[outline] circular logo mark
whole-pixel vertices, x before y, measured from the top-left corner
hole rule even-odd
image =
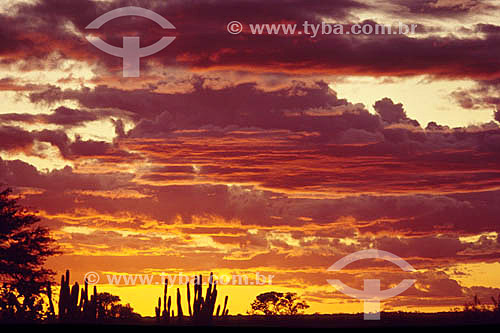
[[[243,30],[243,25],[238,21],[232,21],[228,23],[227,27],[227,31],[231,34],[235,35],[241,33]]]
[[[97,284],[99,282],[100,278],[99,274],[95,272],[87,272],[85,275],[84,279],[88,284],[93,285]]]

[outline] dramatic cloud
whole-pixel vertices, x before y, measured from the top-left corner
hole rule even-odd
[[[301,291],[313,304],[314,312],[336,311],[351,300],[326,284],[332,273],[325,270],[341,257],[362,249],[377,248],[399,255],[417,268],[415,286],[385,304],[389,309],[446,309],[461,305],[474,294],[486,297],[498,292],[491,277],[498,273],[495,268],[485,273],[490,282],[468,268],[499,264],[500,164],[500,57],[499,28],[490,17],[499,9],[490,1],[469,0],[403,1],[206,1],[69,1],[43,0],[23,2],[0,13],[0,97],[5,102],[0,113],[0,183],[13,187],[22,204],[31,208],[52,231],[65,253],[49,263],[59,271],[70,267],[78,278],[88,271],[124,273],[195,272],[262,272],[276,275],[276,288]],[[175,42],[164,51],[141,60],[141,78],[122,78],[122,59],[105,54],[87,42],[85,26],[108,10],[129,5],[147,7],[169,19],[177,29],[165,32],[154,23],[141,18],[120,18],[93,32],[113,45],[121,46],[123,36],[139,36],[143,47],[166,35],[176,36]],[[415,35],[338,36],[252,35],[247,24],[295,24],[328,22],[377,24],[396,20],[420,24]],[[364,278],[380,278],[386,288],[408,276],[389,263],[374,260],[355,262],[337,276],[359,288]],[[442,120],[440,108],[428,110],[426,104],[415,110],[408,106],[408,99],[418,106],[420,101],[442,99],[459,127]],[[238,36],[227,33],[226,24],[234,19],[242,22],[246,28]],[[432,96],[423,94],[418,87],[437,82],[441,84]],[[492,114],[486,122],[472,121],[474,114],[486,111]],[[353,75],[373,83],[362,85],[348,83]],[[403,80],[411,76],[420,79],[414,87]]]
[[[226,30],[227,22],[238,20],[245,24],[266,23],[294,23],[300,26],[306,21],[320,25],[322,19],[349,24],[358,23],[375,24],[375,21],[356,22],[351,10],[367,10],[376,7],[349,0],[329,2],[293,0],[285,3],[281,1],[266,1],[266,10],[255,13],[254,9],[258,4],[252,1],[244,1],[234,4],[225,1],[180,3],[170,2],[161,4],[144,1],[158,13],[168,18],[176,27],[174,35],[178,37],[168,50],[152,56],[149,69],[153,71],[157,64],[202,70],[219,69],[243,71],[300,74],[389,75],[410,75],[425,74],[449,77],[468,77],[476,79],[495,79],[499,77],[499,44],[497,29],[492,25],[476,27],[484,36],[477,34],[465,39],[454,35],[421,37],[398,35],[379,35],[372,38],[354,37],[347,35],[323,35],[305,39],[303,35],[252,35],[247,27],[242,35],[232,36]],[[21,5],[10,15],[3,14],[1,30],[5,38],[0,53],[3,64],[14,64],[21,58],[27,67],[53,66],[54,62],[68,59],[103,64],[113,71],[119,71],[122,59],[103,54],[84,39],[88,32],[84,28],[99,15],[124,3],[81,1],[76,5],[73,1],[47,1]],[[119,46],[122,42],[120,35],[140,34],[145,45],[151,44],[164,35],[164,31],[148,20],[140,19],[140,25],[128,17],[111,22],[101,29],[102,36],[111,36],[109,43]],[[408,3],[410,11],[422,13],[463,12],[474,11],[476,7],[485,8],[477,2],[421,1]]]

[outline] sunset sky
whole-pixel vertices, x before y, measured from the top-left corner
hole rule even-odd
[[[248,0],[240,1],[22,0],[0,2],[0,183],[13,188],[22,205],[32,208],[50,229],[64,253],[49,260],[48,265],[60,274],[70,268],[73,281],[82,282],[85,272],[94,271],[102,276],[97,290],[115,293],[142,315],[152,316],[162,286],[107,286],[104,274],[195,274],[274,275],[273,286],[220,286],[220,296],[229,295],[230,314],[246,313],[253,298],[263,291],[295,291],[310,303],[307,313],[362,312],[362,302],[340,293],[325,280],[336,279],[361,290],[365,279],[380,279],[384,290],[407,278],[418,281],[403,294],[383,302],[383,310],[439,311],[461,306],[475,295],[486,301],[500,293],[500,1],[490,0]],[[418,24],[415,35],[252,35],[248,24],[304,23]],[[91,34],[121,48],[123,36],[139,36],[143,48],[168,35],[177,37],[170,46],[141,61],[140,77],[122,77],[122,59],[102,52],[85,39]],[[168,31],[146,18],[120,17],[91,32],[84,28],[101,14],[127,5],[150,9],[168,19],[177,29]],[[328,267],[344,256],[363,249],[382,249],[405,259],[417,270],[411,274],[388,262],[362,259],[339,272],[327,272]],[[235,20],[243,23],[243,33],[229,34],[226,24]]]

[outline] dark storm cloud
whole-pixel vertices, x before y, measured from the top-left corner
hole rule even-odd
[[[350,20],[350,10],[364,8],[368,6],[352,1],[294,1],[266,1],[264,5],[254,1],[229,2],[225,1],[207,2],[141,2],[145,7],[153,9],[171,20],[177,29],[173,33],[178,37],[167,51],[158,53],[150,58],[165,65],[185,67],[192,69],[225,69],[243,71],[307,74],[406,75],[428,74],[449,77],[498,78],[500,65],[498,55],[500,46],[498,33],[490,33],[493,27],[479,26],[487,33],[485,38],[478,37],[460,38],[454,36],[417,38],[399,35],[362,37],[342,36],[318,36],[313,39],[306,36],[264,35],[252,35],[246,30],[239,36],[229,35],[226,30],[227,23],[232,20],[239,20],[243,23],[274,23],[291,22],[301,24],[306,20],[312,23],[320,23],[322,18]],[[48,0],[20,6],[16,16],[3,16],[1,31],[5,36],[0,56],[5,64],[14,63],[20,59],[33,59],[24,66],[38,66],[45,61],[49,65],[48,56],[55,51],[59,54],[61,60],[72,59],[105,65],[112,71],[121,70],[121,59],[102,53],[80,36],[74,36],[73,29],[86,36],[85,26],[99,15],[111,9],[131,4],[127,2],[57,1]],[[139,33],[143,38],[144,45],[151,44],[165,34],[151,22],[130,20],[117,23],[110,22],[99,32],[110,37],[109,43],[120,46],[122,36]],[[265,10],[254,10],[265,5]],[[144,61],[145,68],[149,65]]]

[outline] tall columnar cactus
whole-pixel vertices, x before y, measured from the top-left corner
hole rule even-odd
[[[88,295],[88,282],[85,281],[84,289],[82,289],[80,297],[80,290],[79,285],[76,281],[70,290],[69,282],[70,274],[68,269],[65,275],[61,275],[61,283],[58,308],[59,320],[81,320],[83,319],[88,321],[97,319],[97,289],[94,285],[94,293],[89,302]]]
[[[171,308],[171,296],[168,296],[168,302],[167,299],[167,293],[168,283],[168,279],[165,280],[164,289],[164,306],[163,315],[166,321],[167,320],[168,320],[170,316]]]
[[[203,294],[203,287],[202,289],[203,280],[201,275],[195,276],[193,288],[194,293],[191,293],[191,286],[189,282],[187,284],[187,303],[189,316],[196,324],[209,324],[212,320],[214,316],[214,311],[218,293],[217,288],[217,283],[213,279],[213,274],[211,272],[208,286],[204,297]],[[171,296],[168,296],[168,302],[167,299],[167,295],[168,281],[165,280],[163,298],[163,303],[164,309],[161,313],[161,297],[158,298],[158,306],[155,307],[155,310],[157,321],[167,322],[170,317],[174,317],[174,313],[171,309]],[[227,316],[229,311],[227,307],[228,303],[228,296],[225,296],[224,305],[221,312],[221,305],[218,305],[215,315],[215,317],[221,318]],[[180,292],[180,289],[177,289],[177,318],[181,321],[184,317],[184,313],[182,307],[182,300]]]
[[[217,288],[217,283],[213,279],[213,273],[210,273],[209,283],[206,291],[205,298],[203,298],[202,280],[202,276],[195,277],[194,292],[194,297],[192,311],[193,312],[192,316],[195,322],[203,324],[210,323],[214,316],[214,311],[218,293]],[[224,306],[222,313],[220,313],[220,304],[216,312],[216,317],[220,317],[225,316],[228,314],[227,304],[228,300],[228,296],[226,296]],[[188,289],[189,291],[189,284]]]
[[[61,282],[59,298],[58,308],[59,320],[63,320],[67,318],[67,313],[69,305],[69,296],[70,292],[69,285],[69,270],[67,270],[66,273],[66,279],[64,275],[61,276]]]
[[[156,318],[159,323],[161,321],[168,322],[171,315],[171,298],[168,294],[168,280],[166,279],[164,284],[163,301],[163,311],[161,311],[161,297],[158,298],[158,305],[159,306],[155,307]],[[168,300],[167,298],[168,295]]]
[[[190,289],[190,285],[188,281],[187,284],[187,294],[188,306],[188,310],[190,317],[194,316],[192,314],[191,302]]]
[[[98,295],[96,286],[94,286],[93,290],[93,294],[89,301],[88,294],[88,283],[89,282],[85,281],[85,288],[83,292],[82,290],[82,298],[83,300],[81,309],[82,309],[83,318],[88,321],[96,320],[98,317],[98,303],[97,305],[98,298],[97,294]]]
[[[155,307],[155,312],[157,321],[160,321],[161,319],[161,297],[159,297],[158,300],[158,305],[159,306]]]
[[[223,310],[221,316],[225,317],[226,316],[228,315],[228,311],[230,310],[227,309],[228,297],[226,294],[225,298]],[[217,314],[217,317],[219,317],[219,314]]]
[[[78,282],[74,282],[76,283],[72,286],[71,291],[70,297],[69,306],[68,310],[70,319],[78,319],[78,318],[80,314],[80,308],[78,304],[79,294],[79,286]]]
[[[183,312],[182,308],[181,301],[180,289],[178,287],[177,290],[177,300],[178,318],[180,320],[182,320],[183,316]]]

